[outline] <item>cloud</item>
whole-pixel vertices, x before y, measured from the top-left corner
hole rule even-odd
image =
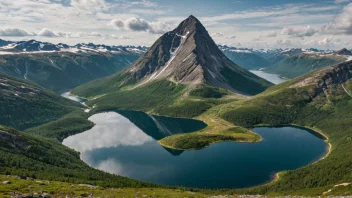
[[[341,39],[337,38],[327,37],[323,39],[318,41],[317,43],[318,45],[327,46],[333,46],[339,44],[341,41]]]
[[[217,33],[214,33],[210,36],[215,37],[223,37],[224,35],[224,34],[220,32],[215,32]]]
[[[337,4],[349,2],[349,0],[335,0],[334,3]]]
[[[277,33],[279,32],[273,31],[266,33],[262,36],[260,37],[275,37],[279,34]]]
[[[46,37],[57,37],[60,36],[56,34],[50,30],[46,28],[44,28],[36,35]]]
[[[321,31],[326,33],[343,34],[348,34],[348,35],[352,34],[352,3],[349,4],[343,8],[343,12],[340,14],[334,17],[332,21],[328,24],[323,26],[322,27]]]
[[[128,37],[124,35],[116,36],[118,35],[111,35],[112,38],[117,39],[132,39],[132,37]]]
[[[307,27],[284,27],[281,33],[284,35],[292,36],[295,37],[308,37],[312,36],[318,32],[318,31],[309,26],[305,26]]]
[[[0,36],[4,36],[19,37],[30,36],[34,36],[37,34],[30,32],[29,32],[23,29],[18,28],[14,28],[2,27],[4,28],[0,28]]]
[[[165,23],[160,21],[154,22],[149,22],[141,18],[132,17],[125,20],[121,19],[114,19],[109,22],[108,21],[108,25],[118,29],[120,30],[133,31],[139,32],[143,31],[152,33],[153,34],[161,34],[166,32],[171,28]]]
[[[104,0],[71,0],[71,6],[78,9],[89,11],[96,11],[107,10],[109,6],[108,5]]]
[[[278,45],[284,45],[285,46],[292,45],[292,42],[291,41],[286,39],[283,40],[279,39],[281,40],[277,40],[276,43]]]
[[[169,25],[164,22],[160,21],[156,21],[158,22],[154,22],[150,23],[150,27],[151,27],[149,31],[150,33],[157,34],[162,34],[170,30],[172,28]]]
[[[237,37],[234,35],[232,35],[225,38],[229,39],[235,39]]]
[[[158,4],[154,2],[147,0],[138,0],[130,2],[129,1],[129,5],[132,6],[137,6],[135,5],[139,6],[138,5],[140,6],[154,8],[158,6]]]
[[[166,10],[162,10],[148,9],[132,9],[131,8],[130,13],[140,14],[151,15],[163,15],[167,13]]]

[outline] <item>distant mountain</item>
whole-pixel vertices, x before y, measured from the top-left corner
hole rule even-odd
[[[224,55],[212,39],[202,24],[193,15],[185,20],[174,30],[165,34],[158,39],[149,50],[132,65],[119,74],[95,81],[74,90],[86,96],[91,96],[95,94],[106,94],[106,90],[113,91],[117,91],[125,87],[136,88],[160,80],[164,80],[192,87],[203,84],[209,85],[218,88],[222,88],[245,94],[255,94],[261,92],[271,85],[269,82],[236,65]],[[89,91],[91,88],[98,92],[93,93]]]
[[[80,104],[61,97],[50,91],[28,82],[2,74],[0,74],[0,125],[4,125],[22,130],[31,127],[58,119],[64,115],[76,110],[81,110],[82,106]]]
[[[232,61],[239,66],[249,70],[252,69],[257,69],[269,67],[271,64],[269,61],[262,57],[256,54],[254,50],[252,49],[238,49],[234,47],[229,47],[225,45],[226,46],[219,46],[219,49],[222,50],[225,55]]]
[[[345,48],[340,50],[336,52],[335,53],[335,54],[340,55],[345,55],[352,56],[352,50],[349,50]]]
[[[73,46],[71,46],[61,43],[55,44],[33,40],[16,42],[0,40],[0,55],[2,54],[25,53],[33,52],[38,53],[43,52],[116,52],[114,53],[121,52],[131,52],[135,53],[142,54],[146,52],[148,48],[144,46],[110,46],[99,44],[87,43],[89,44],[81,43],[77,44]]]
[[[347,56],[345,55],[341,55],[333,53],[325,53],[321,52],[307,51],[300,53],[297,52],[300,50],[294,50],[291,55],[285,54],[286,57],[282,59],[271,67],[267,68],[265,71],[270,73],[274,73],[289,78],[294,78],[308,73],[325,67],[344,62],[352,57]]]
[[[144,53],[146,47],[120,46],[111,46],[88,44],[79,44],[72,47],[64,44],[59,44],[55,45],[50,43],[42,42],[32,40],[27,41],[12,43],[0,48],[0,72],[37,83],[39,85],[57,92],[62,92],[92,80],[110,75],[120,71],[130,65]]]

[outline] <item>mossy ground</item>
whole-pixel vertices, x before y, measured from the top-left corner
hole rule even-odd
[[[79,196],[86,197],[90,196],[99,197],[133,197],[140,198],[138,197],[171,198],[176,198],[193,197],[202,198],[215,196],[217,194],[215,192],[207,194],[199,192],[194,192],[180,188],[178,189],[171,189],[149,188],[105,188],[97,186],[93,186],[85,184],[75,184],[63,182],[59,182],[43,180],[23,180],[19,179],[13,176],[0,175],[0,197],[11,197],[11,194],[15,192],[28,195],[31,194],[37,196],[46,194],[55,197],[81,197]],[[9,184],[2,184],[6,181],[9,181]]]

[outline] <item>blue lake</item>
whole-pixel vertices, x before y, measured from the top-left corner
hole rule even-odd
[[[254,186],[271,181],[276,173],[282,171],[296,169],[314,162],[318,160],[326,154],[327,148],[325,141],[308,130],[292,127],[281,127],[277,128],[267,127],[256,128],[252,129],[263,137],[263,141],[256,143],[238,143],[232,142],[218,143],[198,151],[182,151],[166,149],[158,144],[157,141],[171,134],[192,132],[205,127],[204,123],[195,120],[171,118],[148,115],[142,112],[120,111],[116,112],[101,113],[92,116],[88,119],[97,124],[91,130],[69,137],[63,141],[63,144],[81,152],[81,159],[91,166],[101,170],[139,180],[161,184],[205,188],[238,188]]]

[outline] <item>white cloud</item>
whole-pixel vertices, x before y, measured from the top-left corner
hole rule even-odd
[[[229,39],[235,39],[237,37],[234,35],[232,35],[225,38]]]
[[[335,0],[334,3],[337,4],[349,2],[349,0]]]
[[[44,28],[39,32],[38,32],[37,36],[46,37],[50,37],[54,38],[56,37],[71,38],[75,38],[92,37],[103,37],[104,35],[98,32],[56,32],[49,30],[51,29]]]
[[[71,6],[78,9],[89,11],[94,11],[107,10],[108,8],[108,4],[103,0],[71,0]]]
[[[322,32],[331,33],[350,34],[352,34],[352,3],[349,4],[343,8],[343,12],[340,14],[334,17],[334,19],[328,24],[323,26],[322,28]]]
[[[217,33],[214,33],[210,36],[215,37],[223,37],[224,35],[224,34],[220,32],[215,32]]]
[[[271,31],[267,33],[266,33],[262,36],[260,37],[276,37],[278,34],[279,33],[275,31]]]
[[[112,38],[117,39],[133,39],[130,37],[128,37],[124,35],[116,36],[118,35],[111,35]]]
[[[19,37],[31,36],[35,36],[35,33],[29,32],[23,29],[18,28],[14,28],[2,27],[4,28],[0,28],[0,36]]]
[[[129,18],[124,22],[125,28],[131,31],[148,31],[150,28],[150,24],[145,20],[141,18]]]
[[[46,37],[57,37],[60,36],[56,34],[50,30],[46,28],[44,28],[36,35]]]
[[[145,7],[149,7],[153,8],[154,6],[154,8],[158,6],[158,4],[154,2],[147,0],[139,0],[135,1],[129,2],[129,6],[133,6],[138,5]]]
[[[291,40],[284,39],[284,40],[279,39],[279,40],[276,41],[277,46],[278,45],[285,46],[293,45],[292,44]]]
[[[305,26],[307,27],[284,27],[281,33],[284,35],[286,35],[296,37],[308,37],[312,36],[318,32],[318,31],[314,29],[310,26]]]
[[[172,28],[169,25],[164,22],[160,21],[156,21],[158,22],[154,22],[150,23],[150,27],[151,27],[149,31],[150,33],[157,34],[162,34],[170,30]]]
[[[131,8],[130,13],[140,14],[151,15],[161,15],[166,14],[166,10],[162,10],[148,9],[132,9]]]
[[[108,25],[118,29],[121,30],[134,31],[139,32],[143,31],[152,33],[153,34],[161,34],[166,32],[171,28],[165,23],[160,21],[154,22],[149,22],[141,18],[132,17],[125,20],[121,19],[114,19],[109,22],[108,21]]]

